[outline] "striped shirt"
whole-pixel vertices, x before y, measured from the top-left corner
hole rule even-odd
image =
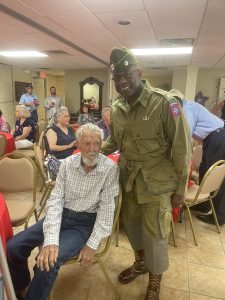
[[[43,226],[44,234],[44,246],[51,245],[59,245],[59,237],[63,207],[73,211],[80,212],[97,213],[95,224],[92,233],[87,241],[86,245],[96,250],[97,249],[102,238],[107,237],[111,232],[113,222],[114,210],[115,206],[114,197],[118,195],[119,191],[119,170],[117,165],[112,161],[103,155],[99,153],[99,160],[96,167],[88,173],[85,172],[81,164],[81,154],[79,153],[65,159],[62,163],[56,180],[56,184],[46,205],[47,211]]]

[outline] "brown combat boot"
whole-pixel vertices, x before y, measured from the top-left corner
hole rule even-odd
[[[119,276],[118,277],[119,282],[122,284],[127,284],[131,282],[138,276],[142,274],[144,274],[148,272],[147,266],[146,266],[144,258],[144,250],[140,250],[135,252],[134,251],[135,256],[135,260],[134,264],[130,267],[121,272]]]
[[[149,273],[149,281],[145,298],[145,300],[159,300],[160,284],[162,276],[163,275],[153,275],[150,271]]]

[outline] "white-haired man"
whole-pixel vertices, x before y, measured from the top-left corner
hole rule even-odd
[[[77,145],[81,153],[66,158],[62,163],[57,177],[56,184],[47,203],[47,210],[45,219],[40,221],[19,234],[7,242],[7,250],[8,262],[15,290],[21,299],[25,296],[25,300],[46,300],[53,286],[60,267],[65,261],[74,256],[79,255],[79,259],[82,265],[86,265],[91,263],[101,240],[110,234],[113,222],[114,208],[114,198],[118,193],[119,188],[118,181],[118,168],[110,159],[99,153],[102,139],[102,130],[96,125],[88,123],[79,128],[77,132]],[[27,259],[34,248],[43,244],[43,247],[37,259],[37,264],[34,269],[34,278],[30,281],[30,273],[28,268]]]

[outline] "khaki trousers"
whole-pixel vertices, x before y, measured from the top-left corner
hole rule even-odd
[[[135,186],[132,192],[126,192],[122,183],[123,198],[121,212],[122,219],[124,227],[131,245],[134,251],[144,249],[147,267],[152,274],[157,275],[161,274],[168,269],[169,262],[168,261],[168,237],[170,232],[171,222],[171,208],[172,210],[171,199],[172,192],[154,195],[145,192],[144,199],[146,196],[146,203],[143,203],[143,193],[141,196],[141,203],[138,203],[138,198],[139,196],[137,190],[141,191]]]

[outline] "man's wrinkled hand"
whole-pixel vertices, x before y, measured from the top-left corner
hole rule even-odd
[[[41,269],[41,271],[45,271],[43,270],[49,271],[51,266],[52,268],[57,260],[59,249],[60,248],[56,245],[48,245],[50,246],[43,247],[40,252],[37,259],[37,267]]]
[[[78,260],[82,266],[87,266],[91,264],[93,262],[96,251],[96,250],[93,249],[87,246],[84,246],[81,250],[79,256],[78,255]]]
[[[184,200],[184,196],[173,194],[171,198],[172,206],[173,208],[180,207],[183,205]]]

